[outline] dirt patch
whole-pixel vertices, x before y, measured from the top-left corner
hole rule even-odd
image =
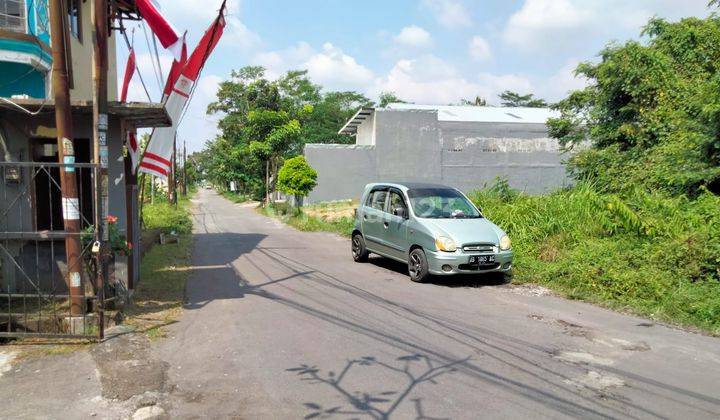
[[[143,334],[121,332],[122,333],[113,337],[94,347],[90,352],[95,362],[102,389],[102,394],[104,398],[123,401],[148,392],[157,392],[161,393],[166,391],[168,378],[167,371],[169,367],[168,363],[156,358],[150,350],[150,340]]]
[[[596,371],[589,371],[586,375],[578,378],[565,380],[565,383],[581,387],[587,387],[599,391],[611,388],[623,387],[626,383],[620,378],[610,375],[600,373]]]
[[[527,296],[549,296],[553,295],[552,291],[547,288],[533,284],[528,283],[526,284],[514,285],[510,285],[505,289],[513,293],[522,295]]]
[[[563,333],[570,336],[577,337],[582,337],[592,341],[594,337],[594,335],[590,330],[583,326],[566,321],[558,318],[555,322],[563,328]]]
[[[573,363],[594,365],[609,366],[615,362],[613,360],[594,355],[589,353],[574,351],[558,351],[552,356],[555,358],[564,361]]]

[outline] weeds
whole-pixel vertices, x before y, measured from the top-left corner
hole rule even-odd
[[[572,189],[559,191],[546,196],[511,195],[502,188],[490,188],[471,193],[471,197],[487,217],[507,231],[512,236],[516,258],[514,281],[539,283],[561,292],[571,298],[586,300],[620,310],[626,310],[662,321],[697,327],[720,335],[720,204],[720,198],[706,191],[694,200],[683,197],[671,197],[637,190],[623,197],[599,194],[591,185],[582,184]]]

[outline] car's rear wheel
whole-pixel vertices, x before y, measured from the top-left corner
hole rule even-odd
[[[411,280],[415,282],[426,282],[430,277],[426,255],[422,249],[416,248],[409,253],[408,269]]]
[[[368,260],[369,253],[365,245],[364,239],[360,233],[357,233],[353,235],[351,242],[351,249],[353,258],[355,262],[364,262]]]

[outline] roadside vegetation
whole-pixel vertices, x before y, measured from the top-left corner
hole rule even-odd
[[[258,209],[262,214],[279,219],[285,223],[299,230],[312,232],[319,231],[333,232],[350,238],[354,221],[354,210],[357,206],[357,203],[350,200],[341,201],[311,205],[300,208],[293,207],[286,203],[277,203]]]
[[[160,194],[153,204],[146,203],[143,208],[143,222],[146,230],[157,229],[166,234],[173,233],[177,234],[177,241],[167,243],[163,245],[155,244],[142,258],[140,270],[140,281],[134,292],[131,305],[125,309],[125,324],[135,327],[139,331],[146,333],[151,339],[166,336],[164,327],[177,321],[181,313],[185,290],[185,286],[189,273],[192,239],[191,234],[192,222],[190,216],[190,203],[189,198],[194,191],[190,191],[187,197],[179,196],[177,207]]]
[[[591,185],[583,184],[544,196],[529,196],[510,189],[505,182],[498,182],[495,186],[471,193],[471,198],[488,218],[508,232],[512,239],[515,255],[514,282],[541,284],[570,298],[586,300],[618,310],[627,311],[661,321],[699,328],[713,334],[720,334],[720,208],[720,197],[703,190],[695,200],[638,190],[623,197],[599,193]]]

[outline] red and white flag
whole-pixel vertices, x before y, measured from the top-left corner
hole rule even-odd
[[[133,48],[131,48],[126,65],[122,88],[120,102],[126,102],[128,89],[130,81],[132,78],[136,69],[136,62],[135,53]]]
[[[209,29],[205,33],[176,80],[165,104],[166,109],[172,120],[172,126],[156,128],[153,132],[140,164],[140,171],[161,177],[166,179],[171,170],[171,162],[175,135],[183,111],[192,93],[192,89],[207,59],[222,35],[225,24],[223,3],[220,13]]]
[[[187,48],[185,40],[185,35],[183,35],[183,42],[181,51],[181,55],[179,60],[174,60],[169,71],[165,87],[164,88],[162,96],[162,102],[165,102],[169,96],[175,83],[180,75],[185,66],[187,62]]]
[[[154,0],[136,0],[137,7],[140,13],[160,42],[163,47],[167,49],[172,53],[176,60],[180,60],[181,52],[183,43],[183,39],[177,33],[170,23],[160,12],[160,5]]]
[[[127,63],[126,64],[121,93],[121,102],[126,102],[128,89],[131,80],[136,69],[136,60],[134,51],[131,47]],[[131,162],[131,173],[135,173],[138,165],[139,157],[139,146],[136,139],[136,134],[134,130],[127,132],[126,145]]]

